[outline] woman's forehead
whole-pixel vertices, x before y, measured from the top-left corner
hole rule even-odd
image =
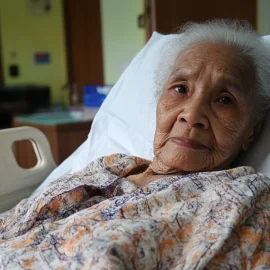
[[[209,63],[215,64],[218,67],[227,67],[236,65],[240,56],[234,48],[229,48],[222,45],[210,43],[201,43],[194,45],[187,49],[181,52],[176,59],[174,67],[176,68],[188,66],[192,65],[193,67],[200,66],[204,66]]]
[[[248,57],[241,55],[239,51],[235,48],[231,47],[227,47],[223,45],[219,44],[208,43],[204,42],[199,44],[194,45],[180,53],[175,62],[171,75],[171,77],[182,75],[194,74],[199,73],[203,70],[208,69],[212,73],[222,77],[233,78],[237,79],[241,84],[248,84],[249,86],[255,82],[255,72],[254,66],[252,62]]]

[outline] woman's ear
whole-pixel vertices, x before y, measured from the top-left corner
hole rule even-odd
[[[242,145],[242,150],[245,151],[249,148],[250,145],[254,140],[260,133],[262,126],[263,120],[260,120],[254,127],[250,129],[246,136]]]

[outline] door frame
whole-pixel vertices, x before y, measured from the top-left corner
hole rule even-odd
[[[83,0],[77,1],[76,4],[81,6],[82,13],[79,19],[74,21],[74,16],[77,16],[72,5],[76,1],[72,0],[62,0],[63,14],[64,20],[65,42],[67,66],[67,87],[72,88],[74,83],[78,85],[79,102],[81,103],[83,99],[82,84],[104,84],[103,56],[101,20],[101,5],[100,0]],[[69,91],[69,99],[71,102],[71,91]],[[78,31],[73,32],[76,25]],[[79,45],[82,51],[76,49]],[[75,58],[74,52],[78,53]],[[76,6],[78,13],[78,5],[77,7]],[[74,37],[74,36],[76,36],[76,41]]]

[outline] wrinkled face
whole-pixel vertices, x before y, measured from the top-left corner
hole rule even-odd
[[[202,43],[193,46],[179,56],[168,81],[159,100],[157,108],[157,124],[154,143],[154,151],[155,157],[151,167],[157,172],[165,174],[180,171],[190,172],[216,170],[228,168],[238,154],[241,149],[246,150],[254,136],[254,125],[252,117],[256,100],[253,86],[250,82],[255,80],[251,61],[240,56],[236,49],[230,48],[215,44]]]

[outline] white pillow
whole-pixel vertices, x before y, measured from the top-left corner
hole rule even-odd
[[[103,156],[115,153],[123,153],[135,155],[149,159],[153,159],[153,141],[156,119],[155,121],[156,104],[155,91],[156,87],[155,82],[155,72],[158,66],[162,56],[166,57],[165,53],[170,47],[171,43],[179,39],[179,35],[162,35],[155,32],[144,47],[135,57],[116,83],[103,103],[99,111],[96,115],[88,138],[75,152],[53,171],[39,187],[34,194],[40,191],[52,181],[64,174],[77,171],[88,165],[91,161]]]
[[[260,136],[257,138],[244,157],[239,163],[239,165],[249,165],[255,168],[256,170],[257,171],[262,173],[270,177],[270,111],[269,111],[265,118],[263,127]],[[261,37],[265,43],[269,48],[269,53],[270,51],[270,35],[266,36]]]
[[[156,86],[155,75],[157,69],[164,54],[171,45],[171,44],[180,38],[176,35],[168,35],[166,36],[154,33],[149,41],[145,46],[132,61],[111,91],[105,100],[96,116],[87,142],[88,146],[77,160],[73,167],[73,171],[85,166],[91,161],[103,156],[118,152],[135,155],[149,159],[153,159],[153,143],[156,121],[155,116],[157,99],[155,95]]]
[[[163,57],[167,57],[168,52],[173,42],[180,42],[179,35],[162,35],[157,33],[153,33],[152,37],[141,51],[136,56],[115,85],[101,107],[94,120],[90,133],[86,142],[82,145],[66,160],[57,168],[54,170],[38,189],[38,191],[63,174],[77,171],[88,165],[91,161],[103,156],[115,153],[124,153],[138,156],[149,159],[153,159],[153,141],[156,121],[155,117],[156,109],[156,103],[155,90],[157,86],[155,80],[156,71]],[[270,176],[270,144],[268,139],[270,134],[270,113],[265,124],[266,125],[260,138],[252,148],[242,162],[242,164],[255,166],[253,167],[266,175]],[[270,36],[264,38],[270,44]]]

